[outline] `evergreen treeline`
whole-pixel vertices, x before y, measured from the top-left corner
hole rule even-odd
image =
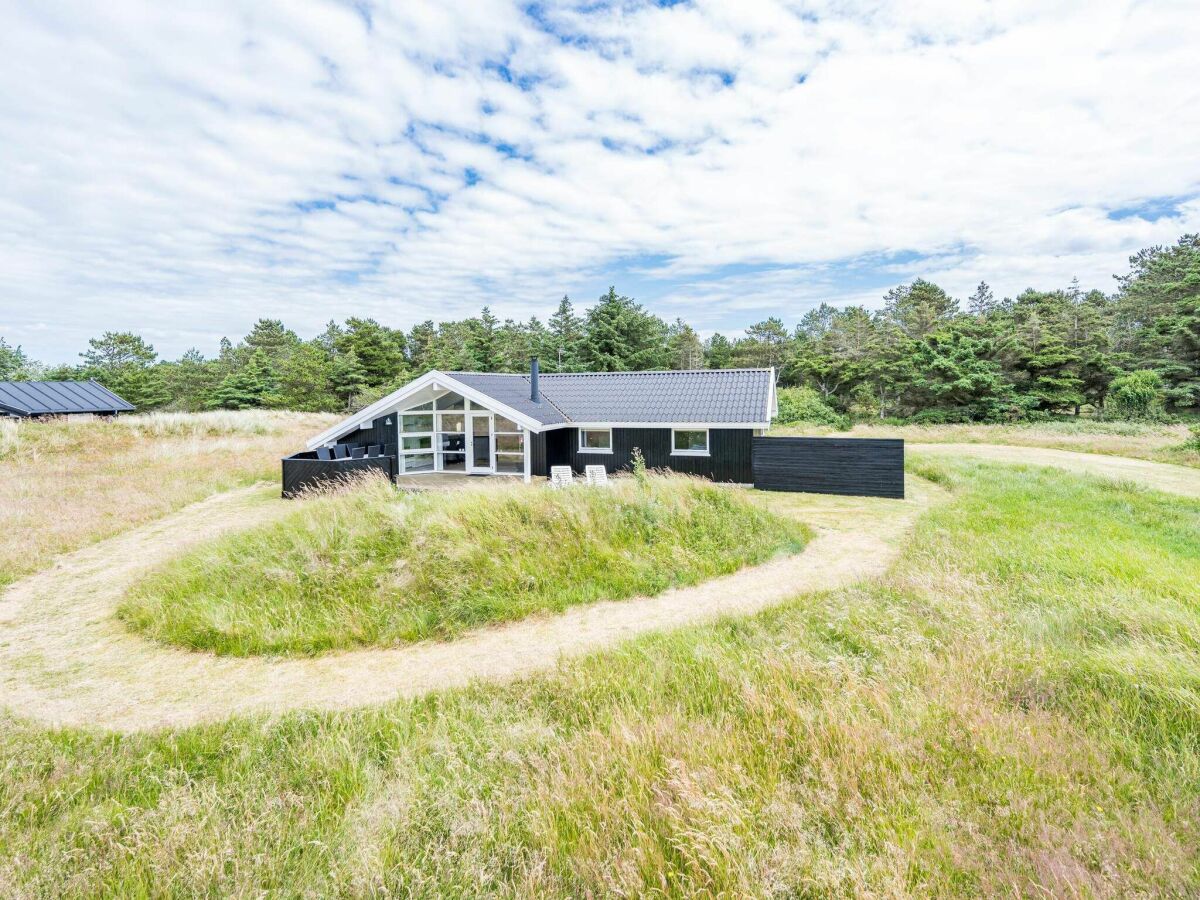
[[[424,322],[405,332],[363,317],[330,324],[318,337],[305,341],[278,320],[261,319],[237,345],[224,338],[215,359],[191,349],[176,361],[165,361],[136,333],[110,332],[91,340],[78,366],[42,367],[0,338],[0,378],[94,378],[143,409],[275,408],[340,411],[368,403],[425,370],[526,371],[530,355],[540,357],[544,372],[775,366],[782,385],[807,385],[835,410],[861,417],[911,417],[921,421],[1011,421],[1091,408],[1151,418],[1200,406],[1200,235],[1185,235],[1174,246],[1148,248],[1135,255],[1113,294],[1071,287],[998,299],[984,282],[964,304],[933,283],[920,279],[887,292],[882,310],[823,305],[806,313],[791,330],[776,316],[755,324],[734,340],[717,333],[704,341],[680,318],[670,325],[612,288],[581,315],[566,296],[547,320],[498,321],[486,306],[479,316],[461,321]]]

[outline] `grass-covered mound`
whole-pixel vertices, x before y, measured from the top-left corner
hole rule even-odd
[[[553,896],[1199,896],[1200,890],[1200,604],[1200,503],[1052,470],[918,459],[912,467],[950,487],[952,498],[925,516],[903,557],[883,579],[813,596],[755,616],[653,634],[514,683],[478,685],[347,713],[299,713],[125,736],[40,727],[0,717],[1,882],[10,894],[36,896],[246,895]]]
[[[401,496],[381,481],[350,492],[307,501],[283,521],[217,541],[176,561],[144,580],[123,603],[119,614],[132,626],[163,642],[225,654],[308,653],[365,645],[385,645],[452,636],[468,628],[595,601],[658,593],[669,587],[695,583],[802,547],[808,534],[802,524],[773,515],[743,492],[690,479],[652,477],[643,482],[620,478],[607,489],[552,490],[512,488]]]

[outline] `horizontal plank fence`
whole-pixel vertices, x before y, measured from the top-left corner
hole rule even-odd
[[[377,471],[394,481],[396,476],[397,460],[395,456],[379,456],[359,459],[319,460],[311,453],[303,453],[282,459],[282,497],[291,498],[306,490],[334,487],[371,471]]]
[[[751,447],[754,487],[765,490],[805,492],[904,499],[904,441],[896,439],[809,438],[805,437],[753,437]]]

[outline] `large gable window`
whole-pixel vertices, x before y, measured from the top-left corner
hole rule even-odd
[[[672,455],[681,455],[704,456],[709,455],[709,432],[705,429],[672,429]]]
[[[585,453],[612,453],[612,434],[611,429],[590,429],[580,428],[579,433],[579,451]]]

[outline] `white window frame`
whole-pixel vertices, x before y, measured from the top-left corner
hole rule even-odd
[[[397,411],[396,416],[397,440],[397,464],[398,474],[407,474],[416,475],[432,473],[438,471],[440,462],[436,447],[437,422],[436,413],[430,400],[430,410],[411,408]],[[403,416],[429,416],[431,420],[431,431],[423,432],[403,432],[403,418]],[[433,467],[421,469],[410,473],[407,469],[407,457],[420,455],[433,457]],[[426,438],[430,439],[430,449],[404,449],[404,438]]]
[[[435,412],[434,435],[433,445],[435,449],[435,472],[447,471],[456,474],[467,474],[468,460],[468,445],[466,429],[470,426],[469,411],[465,408],[461,410],[439,410]],[[441,438],[448,434],[462,434],[464,441],[464,449],[460,451],[446,451],[441,448]],[[458,416],[463,418],[463,432],[446,431],[443,426],[445,416]],[[463,455],[463,463],[462,468],[454,469],[446,469],[445,464],[445,455]]]
[[[582,454],[612,454],[612,428],[580,428],[578,431],[578,452]],[[584,446],[584,434],[587,432],[605,432],[608,436],[608,447],[601,449]]]
[[[706,457],[710,456],[710,445],[711,436],[710,429],[706,428],[671,428],[671,456],[679,456]],[[705,450],[680,450],[676,449],[675,440],[675,436],[677,432],[698,432],[703,431],[705,435]]]
[[[499,413],[492,412],[492,473],[500,473],[500,460],[510,461],[518,459],[522,461],[520,468],[524,470],[524,461],[527,455],[526,450],[528,442],[527,432],[518,424],[513,421],[513,426],[516,430],[498,430],[496,418],[509,418]],[[515,436],[520,437],[521,449],[517,451],[500,451],[498,438],[502,436]],[[503,474],[515,474],[510,471]]]

